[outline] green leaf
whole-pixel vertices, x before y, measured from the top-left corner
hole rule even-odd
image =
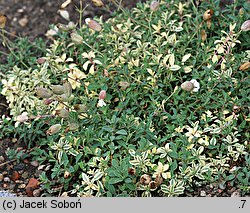
[[[229,180],[229,181],[234,179],[236,177],[234,176],[236,175],[232,174],[228,176],[227,175],[227,180]]]
[[[123,129],[119,130],[116,132],[116,134],[121,135],[127,135],[127,131]]]
[[[168,155],[173,158],[177,158],[176,159],[179,157],[177,153],[178,152],[173,151],[171,152],[169,152]]]
[[[123,178],[117,177],[113,177],[115,178],[110,178],[109,183],[110,184],[115,184],[123,181]]]
[[[174,65],[169,68],[171,71],[176,71],[180,69],[181,67],[177,65]]]

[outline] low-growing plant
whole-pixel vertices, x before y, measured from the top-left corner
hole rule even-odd
[[[247,73],[249,69],[250,50],[246,48],[249,41],[249,25],[244,23],[249,17],[249,7],[240,0],[220,11],[219,1],[203,2],[197,8],[192,1],[184,3],[180,1],[154,1],[139,5],[131,11],[123,9],[112,18],[105,21],[101,18],[87,19],[85,24],[73,24],[54,26],[53,42],[42,57],[39,65],[31,66],[26,69],[15,66],[6,74],[6,78],[2,80],[3,86],[2,94],[6,96],[13,116],[18,123],[15,127],[21,130],[24,122],[34,131],[33,121],[42,129],[47,126],[46,135],[39,140],[41,148],[32,151],[34,158],[51,165],[51,171],[42,173],[41,180],[47,193],[55,193],[52,188],[63,183],[63,190],[73,196],[179,196],[195,187],[199,187],[211,183],[228,182],[241,188],[243,194],[249,193],[248,181],[249,177],[249,91],[249,77]],[[236,169],[232,172],[234,165]]]

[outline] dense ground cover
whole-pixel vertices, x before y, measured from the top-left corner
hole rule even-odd
[[[1,65],[2,75],[1,93],[6,96],[10,110],[10,117],[3,116],[0,125],[2,139],[13,137],[26,144],[28,151],[7,150],[6,154],[11,158],[21,160],[28,157],[42,165],[49,165],[49,169],[38,174],[44,195],[54,195],[56,187],[60,186],[60,192],[72,196],[184,196],[200,187],[207,186],[220,192],[237,188],[241,195],[249,194],[250,159],[249,154],[249,45],[249,17],[249,3],[242,1],[228,5],[222,11],[218,1],[203,2],[198,6],[192,2],[166,1],[159,2],[154,1],[139,5],[130,11],[121,8],[112,18],[104,21],[100,18],[82,20],[82,8],[79,8],[80,16],[78,26],[73,22],[53,26],[47,35],[54,41],[47,47],[42,39],[37,40],[35,46],[26,39],[19,39],[14,43],[15,47],[23,50],[18,56],[2,31],[2,38],[12,51],[8,57],[8,65]],[[67,11],[60,14],[67,19]]]

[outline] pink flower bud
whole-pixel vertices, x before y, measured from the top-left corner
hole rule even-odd
[[[151,177],[147,174],[143,174],[140,178],[140,183],[144,185],[148,185],[150,183],[151,179]]]
[[[37,59],[37,63],[40,64],[41,64],[45,63],[46,59],[41,57]]]
[[[157,1],[152,1],[150,5],[150,9],[153,11],[157,11],[159,7],[159,2]]]
[[[101,100],[102,99],[103,101],[106,97],[106,91],[105,90],[101,90],[101,92],[99,94],[99,100]]]
[[[89,19],[91,18],[87,18],[86,17],[85,22],[88,26],[90,28],[95,31],[101,31],[102,29],[101,25],[97,22],[94,20]]]
[[[188,81],[185,82],[181,84],[181,88],[186,91],[192,91],[194,88],[194,86],[192,82]]]
[[[16,121],[21,123],[24,122],[28,121],[29,117],[28,119],[28,113],[27,112],[23,112],[22,114],[17,116]]]
[[[248,20],[244,22],[241,26],[241,30],[244,31],[249,31],[250,29],[250,20]]]
[[[47,105],[51,104],[54,100],[52,99],[48,99],[50,98],[44,100],[44,104]]]

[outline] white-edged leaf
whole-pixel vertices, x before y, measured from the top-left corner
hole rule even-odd
[[[86,61],[83,65],[83,68],[86,72],[88,68],[89,63],[90,64],[92,63],[90,61]]]
[[[221,132],[221,130],[218,126],[218,128],[213,129],[212,133],[215,134],[217,134]]]
[[[93,181],[99,180],[103,175],[103,173],[99,171],[94,175],[94,176],[92,180]]]
[[[67,7],[72,1],[73,0],[66,0],[66,1],[62,3],[60,8],[63,9]]]
[[[189,73],[192,72],[192,68],[190,66],[186,66],[185,68],[184,66],[184,71],[185,73]]]
[[[178,65],[174,65],[169,68],[171,71],[176,71],[180,69],[181,67]]]
[[[182,59],[182,61],[183,63],[187,61],[191,56],[190,52],[189,54],[184,55]]]
[[[169,63],[171,67],[174,66],[175,61],[175,57],[174,54],[171,54],[169,58]]]
[[[135,150],[131,149],[129,149],[129,154],[133,157],[135,157]]]
[[[90,182],[89,177],[84,173],[82,173],[82,177],[83,181],[87,183]]]

